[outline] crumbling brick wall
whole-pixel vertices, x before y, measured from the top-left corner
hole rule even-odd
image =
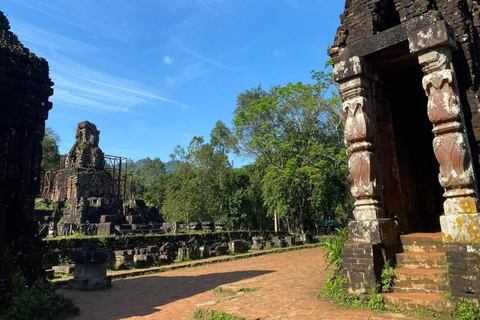
[[[376,34],[401,23],[423,15],[428,12],[435,13],[438,19],[444,19],[454,30],[458,43],[458,49],[454,54],[453,61],[457,73],[463,107],[467,122],[471,141],[480,144],[480,85],[478,80],[480,76],[480,0],[347,0],[344,13],[340,17],[342,25],[338,28],[333,47],[342,48],[370,37]]]
[[[10,30],[9,22],[1,10],[0,13],[0,165],[0,252],[4,253],[6,249],[13,253],[18,252],[23,253],[17,256],[16,262],[19,266],[28,280],[33,281],[41,272],[41,261],[38,257],[38,243],[34,236],[36,232],[36,227],[33,223],[35,195],[39,192],[41,156],[42,157],[41,141],[44,135],[45,123],[52,105],[48,100],[53,93],[52,82],[49,77],[49,67],[47,61],[36,56],[21,44],[18,39]],[[3,280],[10,275],[2,256],[1,276]],[[6,281],[0,281],[2,286]]]

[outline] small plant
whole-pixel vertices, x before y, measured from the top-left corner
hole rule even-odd
[[[192,315],[193,320],[194,319],[213,320],[247,320],[244,318],[238,317],[227,313],[210,310],[211,311],[205,311],[198,309],[197,310],[196,309]]]
[[[391,291],[391,290],[394,285],[395,275],[394,271],[392,267],[387,267],[382,270],[381,279],[381,290],[383,293],[387,293]]]
[[[453,318],[459,320],[480,320],[480,310],[478,306],[472,301],[467,299],[462,298],[454,303],[450,312],[452,317]]]
[[[246,287],[248,288],[243,288],[239,290],[240,292],[247,293],[255,292],[259,290],[259,288],[253,287],[255,288],[250,288]]]
[[[230,289],[222,288],[224,287],[218,286],[220,287],[216,287],[213,291],[214,295],[218,296],[227,297],[232,297],[237,295],[237,294],[234,290]]]
[[[373,286],[371,290],[370,295],[368,302],[368,308],[374,311],[384,311],[387,309],[386,308],[382,295],[376,292],[375,286]]]
[[[417,7],[414,13],[414,17],[417,17],[422,15],[423,11],[421,7]]]
[[[342,253],[345,246],[348,242],[347,232],[347,228],[341,229],[336,228],[336,236],[326,240],[322,245],[326,250],[325,257],[325,261],[327,264],[327,269],[333,265],[334,265],[334,273],[337,274],[340,272],[343,264],[342,261]]]
[[[55,293],[55,289],[53,285],[42,280],[38,280],[34,285],[30,287],[25,285],[24,280],[19,272],[13,276],[14,289],[13,287],[13,297],[10,302],[7,309],[1,319],[6,320],[40,320],[63,319],[69,316],[78,314],[79,310],[74,304],[73,300],[64,297]]]

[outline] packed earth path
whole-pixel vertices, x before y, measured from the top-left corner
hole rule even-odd
[[[75,300],[81,311],[75,320],[103,320],[132,319],[151,320],[155,319],[170,320],[189,320],[196,308],[223,311],[250,319],[328,320],[333,319],[343,320],[388,319],[417,319],[398,314],[378,313],[365,310],[349,309],[343,308],[331,301],[316,297],[328,274],[323,259],[323,252],[321,248],[315,248],[250,258],[160,273],[115,281],[112,287],[106,290],[88,291],[58,290],[58,291]],[[232,297],[215,295],[214,289],[220,286],[228,291],[237,291],[236,295]]]

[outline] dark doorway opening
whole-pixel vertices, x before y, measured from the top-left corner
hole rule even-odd
[[[395,195],[394,206],[390,205],[390,215],[398,216],[399,222],[405,232],[440,232],[440,225],[439,218],[443,212],[443,190],[438,181],[439,166],[433,151],[433,140],[432,125],[428,119],[427,108],[428,101],[422,86],[423,73],[418,63],[403,68],[384,72],[383,77],[386,90],[385,94],[390,108],[393,133],[395,159],[397,174],[397,183]],[[393,199],[385,199],[386,203]],[[384,186],[388,188],[394,186]]]

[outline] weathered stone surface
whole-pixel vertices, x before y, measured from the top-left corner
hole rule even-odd
[[[423,28],[412,31],[408,33],[409,48],[412,53],[415,53],[432,48],[441,46],[445,46],[454,49],[456,48],[456,38],[454,32],[447,23],[443,20],[430,25]]]
[[[106,276],[108,257],[108,250],[98,249],[92,244],[89,244],[86,250],[76,250],[72,257],[75,262],[75,267],[74,278],[68,282],[72,288],[85,290],[103,288],[110,286],[111,282],[111,278]]]
[[[480,244],[447,244],[447,261],[449,273],[449,280],[453,299],[454,298],[469,298],[480,302]]]
[[[390,219],[378,219],[380,220],[357,221],[353,221],[349,223],[349,237],[351,242],[358,243],[380,244],[393,245],[396,243],[396,232],[394,224]]]
[[[42,151],[41,142],[44,136],[45,122],[52,105],[48,98],[53,94],[52,87],[53,83],[49,77],[49,66],[46,60],[35,55],[28,48],[24,47],[17,37],[10,30],[10,25],[4,13],[0,10],[0,95],[1,99],[0,116],[0,250],[1,254],[0,275],[0,307],[9,301],[3,294],[8,290],[13,263],[5,255],[9,252],[15,254],[15,263],[20,269],[28,284],[32,284],[42,273],[41,262],[41,252],[36,234],[36,225],[34,221],[34,200],[40,188],[40,166],[42,158]]]
[[[447,215],[440,217],[440,222],[441,222],[443,238],[446,243],[465,243],[469,244],[474,243],[480,243],[480,216],[479,212],[474,214],[467,214]]]

